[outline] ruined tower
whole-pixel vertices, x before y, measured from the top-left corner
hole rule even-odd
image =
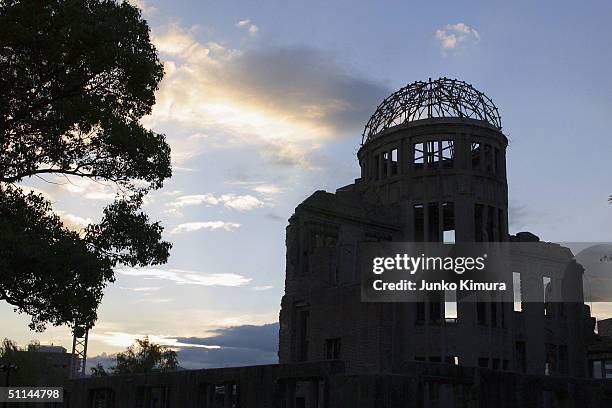
[[[583,375],[585,370],[581,324],[584,310],[580,304],[569,305],[563,312],[565,323],[561,326],[545,316],[543,302],[526,306],[524,311],[514,310],[514,305],[491,298],[482,302],[456,303],[444,295],[416,303],[365,303],[360,300],[360,278],[356,260],[359,243],[377,241],[420,242],[492,242],[527,239],[532,240],[533,235],[508,236],[508,192],[506,174],[506,149],[509,142],[502,131],[500,114],[491,99],[465,82],[442,78],[434,81],[415,82],[390,95],[380,104],[366,125],[358,154],[361,176],[352,184],[338,189],[335,194],[317,191],[298,206],[287,227],[287,260],[285,290],[280,316],[279,358],[281,363],[335,359],[343,360],[349,372],[401,372],[414,361],[486,367],[494,369],[542,374],[555,368],[559,373]],[[542,277],[535,271],[528,282],[543,293]],[[569,256],[560,246],[547,248],[563,261]]]

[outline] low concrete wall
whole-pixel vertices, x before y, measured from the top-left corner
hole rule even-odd
[[[188,408],[192,407],[215,408],[369,408],[421,407],[429,408],[612,408],[612,380],[596,380],[527,375],[442,364],[423,363],[405,364],[400,372],[392,374],[346,375],[342,361],[328,361],[292,364],[184,371],[170,373],[105,377],[73,380],[70,387],[67,407],[126,408]],[[96,398],[99,405],[93,405]]]

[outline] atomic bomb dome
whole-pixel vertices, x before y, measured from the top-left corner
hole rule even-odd
[[[389,128],[406,123],[422,119],[447,117],[468,118],[484,121],[501,131],[501,118],[497,108],[491,99],[483,93],[464,81],[444,77],[433,81],[429,78],[429,82],[417,81],[402,88],[387,97],[378,107],[365,126],[362,138],[363,145],[379,134]]]

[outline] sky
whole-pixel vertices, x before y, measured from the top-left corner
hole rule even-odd
[[[166,70],[152,114],[142,119],[145,126],[165,134],[172,148],[173,177],[146,199],[146,212],[165,226],[164,237],[174,244],[168,264],[151,268],[118,268],[115,282],[107,287],[89,343],[91,362],[103,361],[144,335],[178,349],[181,366],[192,368],[275,362],[277,323],[284,282],[284,229],[295,207],[315,190],[333,191],[360,176],[355,156],[365,123],[385,96],[411,82],[446,76],[466,81],[492,98],[501,112],[503,129],[510,141],[507,153],[511,233],[530,230],[548,242],[612,242],[612,208],[606,200],[612,189],[609,166],[612,139],[607,121],[612,110],[612,3],[605,1],[460,1],[419,2],[399,1],[172,1],[138,1]],[[114,198],[112,186],[76,179],[66,180],[24,180],[23,185],[46,194],[66,223],[77,228],[100,219],[102,208]],[[66,327],[50,327],[43,333],[28,332],[28,317],[15,314],[9,305],[0,304],[1,335],[26,345],[32,339],[71,348],[71,334]],[[607,310],[595,310],[602,318]]]

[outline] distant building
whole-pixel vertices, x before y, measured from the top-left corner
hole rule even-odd
[[[70,377],[70,370],[72,358],[72,354],[66,352],[66,349],[60,346],[45,346],[31,345],[25,350],[18,350],[9,356],[0,359],[0,363],[5,364],[9,363],[18,367],[10,374],[10,385],[15,386],[58,386],[65,387]]]
[[[67,380],[70,375],[70,369],[73,356],[62,346],[46,345],[42,345],[38,347],[36,352],[41,358],[46,360],[47,364],[59,373],[60,373],[63,381]]]

